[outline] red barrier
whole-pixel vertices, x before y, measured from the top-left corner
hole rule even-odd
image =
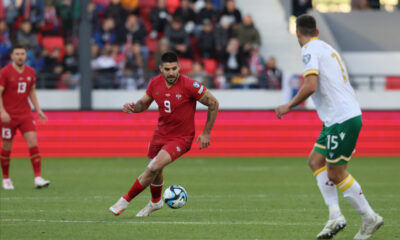
[[[50,121],[45,124],[38,124],[39,147],[43,156],[50,157],[101,157],[106,156],[115,157],[146,156],[148,143],[151,137],[158,118],[158,112],[149,112],[128,115],[121,112],[109,111],[100,111],[83,112],[75,111],[67,112],[56,111],[47,113]],[[314,111],[304,111],[294,112],[284,116],[284,120],[278,120],[273,111],[221,111],[215,124],[212,135],[212,142],[210,148],[200,151],[198,145],[193,145],[187,156],[307,156],[312,148],[320,132],[322,124]],[[363,127],[357,147],[357,156],[400,156],[400,111],[363,111]],[[27,156],[27,149],[22,137],[18,135],[14,144],[12,156]],[[203,128],[207,114],[204,110],[196,113],[196,128],[198,134]]]

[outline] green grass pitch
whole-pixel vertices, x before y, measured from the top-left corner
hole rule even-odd
[[[11,175],[16,189],[12,191],[0,190],[0,240],[39,239],[71,240],[106,239],[230,239],[256,239],[289,240],[314,239],[325,223],[328,213],[311,172],[308,168],[306,158],[181,158],[165,169],[165,186],[175,184],[183,185],[188,193],[188,202],[183,208],[176,210],[165,207],[147,218],[135,218],[136,213],[149,201],[150,191],[147,189],[135,199],[121,216],[116,217],[106,210],[123,194],[128,190],[135,179],[146,168],[147,160],[143,158],[110,158],[100,159],[78,158],[43,159],[43,176],[51,180],[51,186],[47,189],[37,190],[33,188],[33,173],[28,159],[11,159]],[[349,170],[360,183],[372,207],[385,218],[385,225],[373,236],[374,240],[400,239],[400,158],[366,158],[354,157],[349,164]],[[340,193],[340,203],[348,224],[347,228],[333,239],[351,240],[360,227],[361,219],[357,212],[353,210]]]

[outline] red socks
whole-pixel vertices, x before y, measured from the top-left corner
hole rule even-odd
[[[34,172],[34,177],[40,177],[41,175],[41,158],[40,156],[38,147],[37,146],[35,147],[29,148],[30,156],[31,161]]]
[[[9,173],[10,155],[12,153],[3,149],[1,151],[1,155],[0,157],[2,170],[3,178],[5,179],[9,178]]]
[[[124,199],[129,202],[140,193],[146,188],[141,185],[138,179],[137,179],[131,188],[128,192],[128,193],[123,196]]]
[[[151,202],[156,203],[158,203],[161,199],[162,187],[163,187],[162,183],[161,185],[155,185],[151,184],[150,186],[151,196],[152,196],[151,198]]]

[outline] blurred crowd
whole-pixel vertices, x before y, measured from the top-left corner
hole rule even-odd
[[[91,53],[92,57],[93,83],[95,88],[109,88],[136,89],[145,88],[152,76],[158,74],[161,53],[171,50],[179,54],[182,72],[200,81],[210,88],[260,88],[281,89],[282,73],[276,65],[276,60],[272,57],[265,60],[260,54],[261,41],[259,31],[255,26],[251,15],[242,15],[234,0],[93,0],[88,4],[87,13],[92,25]],[[0,4],[0,63],[2,67],[9,62],[9,55],[12,43],[16,42],[24,44],[28,50],[27,64],[35,68],[39,76],[38,87],[46,88],[73,89],[79,86],[78,32],[81,7],[79,0],[2,0]]]

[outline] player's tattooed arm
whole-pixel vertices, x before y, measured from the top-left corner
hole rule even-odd
[[[142,98],[135,103],[134,102],[130,103],[125,103],[123,107],[123,112],[128,113],[139,113],[144,111],[147,110],[153,101],[154,99],[149,96],[146,93]]]
[[[200,149],[208,147],[210,144],[210,134],[218,113],[219,105],[218,101],[208,90],[205,95],[199,100],[204,105],[208,106],[208,110],[207,119],[203,132],[199,136],[196,141],[196,144],[200,139]]]

